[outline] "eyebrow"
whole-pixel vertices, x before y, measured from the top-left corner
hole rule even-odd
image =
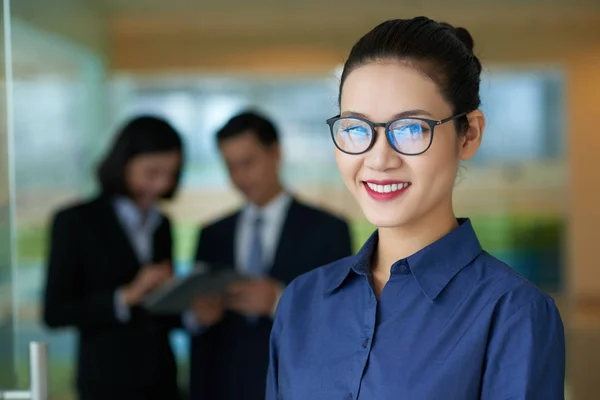
[[[419,109],[415,109],[411,110],[407,110],[399,113],[392,116],[391,120],[408,117],[421,116],[428,116],[433,118],[432,114],[425,110]],[[365,119],[369,119],[363,114],[358,112],[350,111],[346,111],[341,114],[341,117],[356,117]]]

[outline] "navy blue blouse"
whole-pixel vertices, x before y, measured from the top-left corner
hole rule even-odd
[[[564,398],[565,350],[563,323],[553,300],[505,264],[483,251],[469,220],[459,220],[460,226],[439,240],[406,259],[399,260],[392,266],[390,278],[377,301],[371,285],[370,260],[379,238],[376,231],[357,255],[343,259],[299,277],[286,290],[280,302],[271,337],[271,357],[267,386],[267,400],[338,400],[405,399],[414,400],[523,399],[555,400]]]

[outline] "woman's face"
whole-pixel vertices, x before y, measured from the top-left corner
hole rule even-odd
[[[397,153],[386,140],[385,127],[376,128],[375,143],[366,153],[355,155],[346,154],[336,148],[336,160],[345,184],[357,200],[368,220],[379,228],[396,227],[410,225],[442,210],[452,211],[452,192],[460,160],[472,158],[480,142],[481,131],[471,127],[466,135],[458,135],[453,121],[435,127],[433,141],[429,149],[424,154],[408,156]],[[436,83],[417,70],[402,63],[393,61],[369,63],[354,70],[349,74],[343,86],[340,108],[342,116],[360,116],[376,123],[383,123],[397,119],[399,115],[439,120],[452,116],[453,108],[442,96]]]
[[[146,209],[156,203],[160,198],[171,190],[176,182],[178,172],[181,162],[181,153],[177,150],[163,152],[142,154],[134,157],[127,163],[125,170],[125,181],[129,192],[134,202],[141,208]]]

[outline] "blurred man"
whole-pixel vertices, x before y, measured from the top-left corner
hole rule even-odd
[[[199,327],[192,340],[191,363],[191,400],[264,400],[266,375],[268,366],[269,338],[275,309],[284,287],[296,277],[314,268],[351,255],[351,241],[348,226],[344,221],[326,212],[301,203],[285,190],[279,179],[280,149],[277,130],[271,122],[259,115],[248,112],[233,117],[217,134],[217,141],[233,184],[243,195],[247,204],[235,213],[202,228],[197,249],[197,260],[231,267],[254,278],[231,286],[226,296],[198,299],[192,308]]]

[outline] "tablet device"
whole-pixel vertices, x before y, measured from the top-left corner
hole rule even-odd
[[[188,309],[192,301],[196,297],[204,295],[224,294],[230,283],[245,279],[243,275],[237,272],[232,268],[210,268],[204,263],[199,263],[189,274],[183,277],[177,277],[149,294],[142,299],[141,306],[151,313],[158,314],[179,314]]]

